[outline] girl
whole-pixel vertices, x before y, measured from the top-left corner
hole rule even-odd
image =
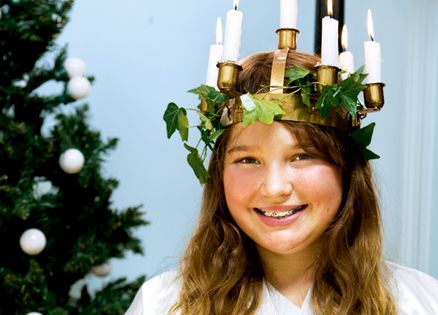
[[[384,261],[382,254],[382,225],[380,211],[370,165],[347,132],[315,123],[291,121],[275,121],[269,125],[257,121],[245,128],[241,123],[233,123],[219,138],[209,164],[209,177],[205,187],[199,221],[182,257],[180,270],[163,274],[146,282],[137,295],[127,314],[216,314],[438,314],[438,281],[420,272]],[[269,85],[273,53],[258,53],[246,59],[239,77],[239,91],[254,93]],[[287,60],[287,67],[297,66],[313,69],[317,61],[316,56],[290,51]]]

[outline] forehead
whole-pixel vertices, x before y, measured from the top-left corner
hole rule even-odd
[[[250,126],[246,127],[241,123],[233,125],[229,141],[227,146],[228,148],[245,145],[248,146],[274,144],[282,144],[290,146],[297,146],[298,143],[292,128],[283,123],[273,121],[275,122],[269,125],[259,122],[252,123]]]

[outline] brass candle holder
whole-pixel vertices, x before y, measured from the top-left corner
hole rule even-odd
[[[283,49],[288,48],[292,50],[296,50],[297,46],[297,37],[299,33],[299,29],[287,28],[281,28],[276,31],[278,35],[278,47],[279,49]]]
[[[231,94],[235,92],[237,85],[239,73],[242,69],[242,66],[232,61],[226,61],[224,62],[219,62],[217,65],[218,69],[219,67],[217,84],[220,91],[224,93]]]
[[[338,77],[339,68],[334,66],[324,65],[320,65],[316,67],[317,76],[317,80],[318,84],[316,86],[318,91],[321,92],[324,86],[327,85],[333,85],[337,83]]]
[[[383,87],[386,85],[382,83],[369,83],[364,91],[364,95],[365,105],[368,109],[376,110],[380,110],[383,107],[384,103],[384,98]]]

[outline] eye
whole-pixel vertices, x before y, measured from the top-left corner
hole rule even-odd
[[[314,158],[313,156],[307,153],[299,153],[301,154],[296,154],[298,155],[293,156],[292,161],[298,161],[309,160]]]
[[[259,164],[258,160],[254,158],[250,157],[246,157],[239,159],[234,163],[245,164]]]

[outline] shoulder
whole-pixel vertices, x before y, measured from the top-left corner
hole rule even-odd
[[[179,276],[177,271],[170,271],[159,275],[145,282],[137,293],[131,305],[125,315],[160,315],[167,314],[177,300],[180,289],[180,285]]]
[[[420,271],[393,263],[386,262],[392,277],[391,286],[394,295],[398,305],[400,314],[438,314],[438,280]]]

